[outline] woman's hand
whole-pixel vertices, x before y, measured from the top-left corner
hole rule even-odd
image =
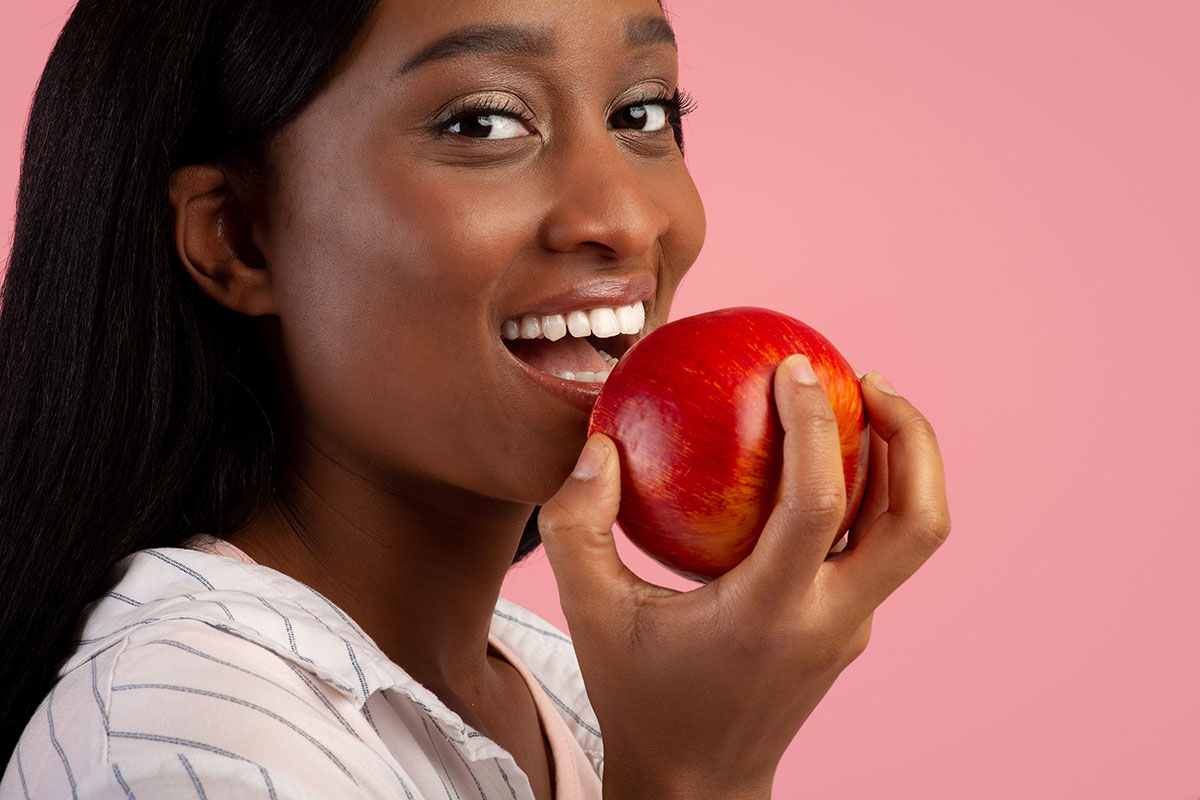
[[[829,557],[828,548],[845,513],[846,493],[835,418],[825,392],[812,380],[807,358],[793,355],[775,371],[775,399],[785,433],[783,492],[753,552],[730,572],[692,591],[678,592],[643,582],[620,561],[612,536],[620,495],[619,464],[612,441],[602,435],[591,436],[570,479],[543,507],[538,520],[590,698],[605,737],[605,798],[657,797],[768,798],[775,768],[791,740],[842,670],[866,648],[874,608],[921,566],[947,537],[950,527],[941,455],[931,426],[909,402],[893,393],[877,372],[863,378],[863,394],[873,430],[867,492],[844,552]]]

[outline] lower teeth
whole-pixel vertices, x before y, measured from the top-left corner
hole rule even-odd
[[[577,372],[565,371],[554,373],[555,377],[570,381],[590,383],[604,383],[607,379],[611,370],[608,370],[596,373],[587,371]]]
[[[610,371],[614,368],[618,362],[618,359],[602,350],[598,350],[599,354],[606,363]]]

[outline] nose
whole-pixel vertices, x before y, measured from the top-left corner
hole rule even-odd
[[[551,176],[553,201],[539,231],[543,245],[549,250],[564,253],[593,249],[614,260],[634,259],[649,250],[668,229],[670,222],[669,214],[648,194],[644,179],[607,132],[598,136],[588,146],[571,148],[560,154],[559,166]]]

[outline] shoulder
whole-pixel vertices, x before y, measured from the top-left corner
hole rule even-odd
[[[12,758],[0,797],[108,797],[151,796],[268,797],[375,796],[375,790],[395,779],[394,773],[381,769],[383,762],[358,706],[337,689],[261,645],[194,619],[170,619],[139,627],[63,675],[30,721]]]
[[[255,567],[214,556],[172,551],[144,551],[126,561],[113,589],[85,612],[76,649],[61,668],[56,685],[31,718],[5,772],[0,797],[104,797],[200,795],[229,797],[388,796],[399,775],[380,756],[387,754],[362,713],[362,693],[349,684],[354,650],[343,637],[357,635],[352,625],[327,608],[311,590]],[[302,793],[281,787],[306,787]]]

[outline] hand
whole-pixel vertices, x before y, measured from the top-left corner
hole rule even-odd
[[[605,739],[605,798],[660,797],[767,798],[777,764],[793,737],[843,669],[862,652],[868,641],[874,608],[920,567],[947,537],[950,527],[942,461],[932,427],[908,401],[879,387],[888,386],[876,372],[862,379],[864,398],[873,431],[867,494],[850,532],[850,548],[833,556],[827,552],[845,512],[846,492],[835,418],[822,388],[791,378],[808,366],[803,356],[792,356],[775,371],[775,398],[785,434],[781,497],[752,553],[728,573],[689,592],[678,592],[642,581],[620,561],[612,536],[620,495],[619,461],[612,441],[600,433],[590,438],[570,479],[540,510],[539,525],[590,697]]]

